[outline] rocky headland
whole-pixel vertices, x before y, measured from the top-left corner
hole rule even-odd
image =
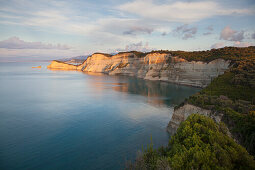
[[[119,75],[136,76],[136,77],[148,80],[156,80],[169,82],[184,85],[188,85],[198,87],[206,87],[211,81],[211,80],[219,75],[223,74],[225,70],[227,70],[230,65],[230,61],[222,59],[216,59],[209,62],[197,61],[187,61],[186,59],[166,53],[152,52],[145,55],[141,57],[132,52],[127,52],[125,53],[120,53],[112,56],[108,54],[96,53],[89,57],[82,64],[78,65],[74,65],[63,62],[57,61],[52,61],[52,63],[47,67],[51,69],[72,70],[77,70],[87,72],[103,73],[111,75]]]

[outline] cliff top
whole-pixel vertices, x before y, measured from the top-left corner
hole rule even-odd
[[[150,52],[130,51],[124,52],[120,52],[116,55],[126,54],[129,53],[133,53],[136,57],[141,58],[145,57],[146,55],[156,53],[165,54],[169,54],[175,57],[179,57],[184,59],[188,61],[198,61],[209,62],[220,58],[225,60],[238,61],[242,59],[251,57],[255,57],[255,46],[252,46],[248,47],[226,47],[218,49],[214,49],[203,51],[179,51],[159,50],[154,50]],[[101,54],[107,56],[105,57],[110,57],[114,56],[114,55],[103,53],[93,53],[96,54]]]

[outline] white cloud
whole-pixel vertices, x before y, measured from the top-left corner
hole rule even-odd
[[[173,22],[192,22],[207,18],[214,16],[225,15],[235,15],[239,14],[244,15],[254,13],[254,10],[244,9],[228,9],[219,5],[218,3],[211,1],[189,2],[170,2],[162,4],[154,3],[157,1],[151,0],[134,0],[133,2],[129,2],[119,6],[118,7],[119,10],[133,14],[135,14],[145,18],[149,18],[151,19],[168,21]]]
[[[40,39],[42,36],[46,35],[43,39],[48,41],[52,40],[60,42],[65,39],[65,42],[70,41],[74,47],[79,46],[80,51],[85,50],[87,53],[95,51],[103,51],[109,49],[113,49],[124,46],[127,44],[136,44],[140,42],[152,41],[159,44],[158,46],[167,46],[174,42],[174,46],[184,49],[183,42],[173,40],[171,36],[161,37],[163,41],[158,39],[152,40],[152,38],[160,35],[164,36],[170,34],[173,30],[172,26],[176,24],[183,24],[201,20],[220,15],[231,15],[229,16],[254,14],[254,10],[229,7],[221,5],[219,1],[210,0],[206,1],[198,0],[194,1],[188,0],[181,1],[166,0],[162,1],[150,0],[117,1],[112,1],[106,4],[90,1],[54,1],[46,0],[44,1],[12,0],[1,2],[0,11],[0,24],[4,24],[5,29],[9,27],[15,30],[17,24],[17,34],[9,34],[12,35],[33,36],[36,32],[36,38]],[[178,33],[182,39],[189,39],[197,35],[197,27],[188,26]],[[242,32],[238,32],[232,40],[240,40],[242,36]],[[208,27],[204,34],[211,34],[212,28]],[[185,48],[193,48],[193,44],[186,44]]]
[[[231,41],[242,41],[244,38],[244,31],[239,31],[239,32],[232,29],[228,26],[227,26],[221,31],[220,38],[221,39]]]
[[[135,35],[144,34],[149,34],[153,32],[154,28],[160,28],[149,23],[143,22],[138,19],[123,18],[113,17],[103,17],[92,20],[86,17],[81,17],[77,15],[72,12],[64,10],[63,11],[59,10],[46,9],[38,11],[27,11],[25,17],[23,11],[15,10],[15,16],[17,13],[19,17],[15,18],[15,20],[10,20],[6,21],[5,19],[12,17],[14,14],[6,14],[1,17],[5,20],[0,20],[0,23],[8,25],[12,25],[27,26],[36,30],[51,32],[55,33],[56,32],[63,34],[73,35],[77,35],[85,37],[93,44],[94,43],[100,44],[101,43],[111,45],[119,45],[121,41],[124,43],[131,42],[129,43],[140,41],[141,39]]]

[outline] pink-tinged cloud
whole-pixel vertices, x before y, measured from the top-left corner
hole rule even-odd
[[[220,39],[231,41],[242,41],[244,38],[244,31],[236,31],[232,29],[228,26],[226,26],[221,32]]]
[[[45,44],[41,42],[27,42],[17,37],[12,37],[6,40],[0,41],[0,48],[11,49],[51,49],[64,50],[68,50],[72,47],[70,47],[66,45],[56,44],[58,45],[49,44]]]
[[[253,45],[255,45],[249,42],[244,42],[236,41],[234,44],[235,47],[248,47]]]

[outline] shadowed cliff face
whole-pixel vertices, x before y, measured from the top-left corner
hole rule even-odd
[[[176,57],[173,57],[169,54],[165,53],[150,53],[142,57],[137,57],[134,53],[128,52],[111,56],[103,54],[94,54],[90,57],[82,64],[77,66],[61,62],[56,61],[52,61],[52,63],[47,67],[53,69],[74,70],[78,70],[86,72],[101,73],[105,73],[111,75],[121,75],[136,76],[136,77],[148,80],[157,80],[198,87],[205,87],[210,83],[212,79],[223,73],[229,66],[231,62],[221,59],[217,59],[210,62],[209,63],[193,61],[190,62],[184,59]]]

